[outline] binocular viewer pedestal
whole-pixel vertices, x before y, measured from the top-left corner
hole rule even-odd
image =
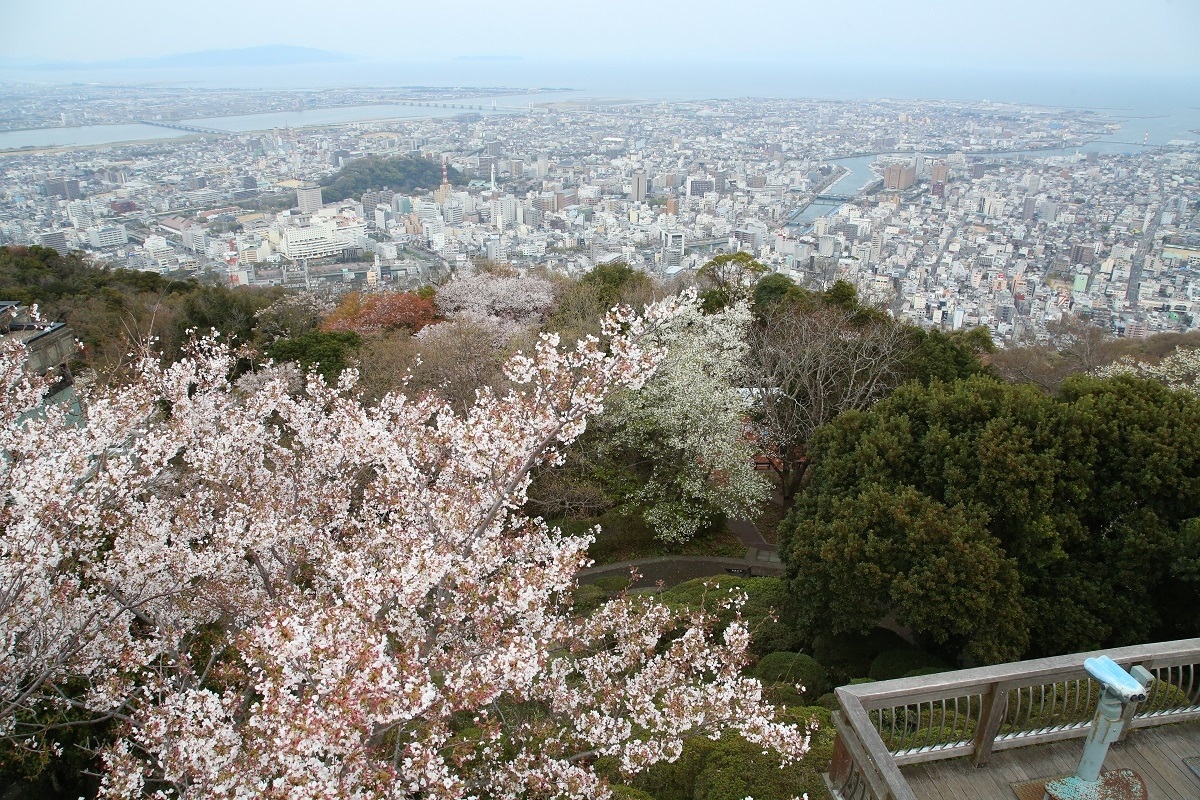
[[[1144,701],[1153,676],[1149,671],[1136,665],[1130,674],[1106,656],[1086,659],[1084,665],[1089,674],[1102,686],[1101,697],[1076,775],[1050,781],[1045,784],[1044,800],[1147,800],[1148,796],[1145,782],[1135,771],[1126,769],[1103,772],[1103,762],[1110,745],[1120,738],[1126,705]]]

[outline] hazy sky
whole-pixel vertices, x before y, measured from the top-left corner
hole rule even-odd
[[[918,64],[955,69],[966,66],[1071,67],[1078,71],[1200,73],[1200,0],[743,0],[421,0],[358,0],[210,0],[202,4],[160,0],[0,0],[1,56],[96,60],[273,44],[319,47],[374,60],[419,60],[485,55],[506,55],[530,58],[609,58],[750,60],[761,58],[869,64]]]

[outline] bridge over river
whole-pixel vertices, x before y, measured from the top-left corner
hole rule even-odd
[[[146,120],[138,120],[138,123],[150,126],[202,134],[230,135],[234,132],[181,123]]]

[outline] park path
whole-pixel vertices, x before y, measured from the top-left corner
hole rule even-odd
[[[741,558],[706,556],[666,556],[619,562],[595,566],[578,572],[577,577],[582,584],[605,576],[628,576],[634,568],[640,577],[632,584],[634,588],[670,587],[695,578],[708,577],[725,573],[753,576],[779,576],[784,572],[776,548],[765,540],[752,521],[744,519],[730,519],[727,524],[728,528],[737,535],[748,552]]]

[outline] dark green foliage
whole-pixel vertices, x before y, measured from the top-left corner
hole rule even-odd
[[[800,762],[781,767],[778,757],[765,752],[760,745],[752,745],[735,733],[727,733],[715,741],[700,737],[686,741],[682,755],[675,762],[658,764],[628,782],[659,800],[744,800],[747,796],[760,800],[787,800],[807,794],[810,800],[829,798],[820,775],[830,767],[834,734],[828,709],[818,707],[803,707],[790,710],[788,720],[804,726],[814,725],[810,750]]]
[[[949,659],[977,663],[1192,636],[1199,633],[1196,615],[1171,610],[1197,607],[1200,587],[1174,577],[1171,570],[1185,571],[1194,548],[1189,521],[1200,515],[1200,398],[1134,378],[1068,380],[1057,396],[979,376],[955,383],[907,384],[866,413],[845,413],[812,438],[810,480],[781,533],[781,548],[803,627],[816,631],[866,630],[889,612],[931,649]]]
[[[336,332],[328,333],[313,331],[295,338],[278,340],[267,349],[267,355],[277,361],[295,361],[305,373],[315,367],[326,380],[332,383],[347,365],[349,354],[362,343],[361,337],[355,332]]]
[[[795,613],[782,579],[766,577],[744,577],[726,575],[692,580],[673,587],[662,594],[661,599],[675,609],[689,608],[697,609],[702,606],[715,611],[717,600],[728,596],[731,591],[744,592],[749,598],[740,611],[754,638],[750,650],[759,655],[777,651],[794,650],[797,643],[794,628],[790,621]],[[725,610],[718,615],[723,624],[733,619],[733,610]]]
[[[836,695],[832,692],[829,692],[818,697],[814,705],[831,710],[837,710],[839,706]]]
[[[0,247],[0,299],[38,305],[44,319],[68,323],[85,347],[81,360],[108,378],[120,373],[132,344],[153,342],[168,360],[177,358],[191,331],[205,336],[215,329],[224,339],[250,343],[255,335],[255,313],[282,295],[284,290],[236,288],[201,283],[195,279],[174,280],[153,272],[116,269],[90,263],[76,252],[62,257],[49,248]]]
[[[95,797],[99,786],[98,774],[102,766],[96,752],[111,743],[117,724],[112,722],[97,723],[87,713],[48,704],[36,714],[36,725],[30,725],[27,734],[24,726],[34,721],[32,716],[18,715],[16,731],[0,740],[0,786],[8,791],[3,796],[34,800],[52,800],[63,797]],[[63,688],[72,695],[87,691],[83,685],[69,684]],[[61,755],[55,756],[52,751],[55,747],[61,749]]]
[[[839,307],[849,311],[854,311],[860,308],[856,287],[850,282],[840,279],[823,292],[822,299],[826,304]]]
[[[790,295],[803,290],[788,276],[778,273],[770,273],[762,277],[755,285],[752,296],[755,307],[760,313],[765,311]]]
[[[622,261],[615,261],[598,265],[580,277],[580,284],[594,288],[597,305],[596,313],[598,317],[617,304],[629,303],[633,298],[647,294],[650,290],[652,282],[648,275]]]
[[[871,664],[868,676],[875,680],[886,680],[908,676],[915,672],[925,674],[944,671],[948,668],[940,659],[913,646],[905,646],[887,650],[877,656]]]
[[[768,272],[768,268],[753,258],[750,253],[743,251],[732,253],[724,253],[717,255],[698,270],[697,276],[705,290],[700,293],[701,304],[706,313],[716,313],[732,303],[749,296],[752,287],[760,276]]]
[[[806,617],[814,629],[817,614],[828,619],[832,632],[867,631],[875,622],[894,610],[901,625],[929,635],[940,644],[952,643],[976,660],[1005,660],[1019,655],[1025,643],[1018,638],[995,641],[1022,620],[1015,565],[1007,559],[979,520],[960,505],[948,507],[906,486],[889,490],[873,485],[858,495],[847,497],[818,522],[807,518],[797,523],[792,558],[805,563],[814,576],[795,582],[802,603],[821,602],[812,595],[820,585],[826,593],[826,606]],[[980,619],[997,620],[995,624],[979,625]]]
[[[828,670],[833,686],[839,686],[865,677],[874,659],[885,650],[903,646],[906,642],[893,632],[882,628],[875,628],[868,633],[852,632],[836,635],[823,631],[812,640],[813,657]]]
[[[154,272],[98,267],[90,263],[79,252],[60,256],[53,248],[29,247],[0,247],[0,299],[17,301],[27,305],[38,304],[45,310],[63,298],[80,295],[92,295],[106,289],[119,295],[146,293],[165,294],[185,292],[196,287],[193,281],[174,281]]]
[[[323,199],[328,202],[350,198],[360,198],[363,192],[380,190],[386,188],[396,192],[412,192],[417,189],[432,189],[442,183],[442,165],[433,160],[403,156],[390,157],[368,156],[348,163],[337,173],[323,180]],[[461,174],[452,167],[447,167],[447,177],[452,184],[462,183]]]
[[[996,351],[987,328],[976,328],[969,331],[946,334],[936,330],[925,331],[911,326],[908,330],[911,342],[911,350],[904,368],[905,376],[926,385],[934,381],[950,382],[971,377],[978,374],[989,374],[990,370],[981,362],[980,355]]]
[[[832,688],[825,667],[811,656],[787,651],[777,651],[768,654],[759,661],[754,670],[754,675],[765,684],[777,683],[798,684],[804,687],[803,697],[813,699],[822,696]]]

